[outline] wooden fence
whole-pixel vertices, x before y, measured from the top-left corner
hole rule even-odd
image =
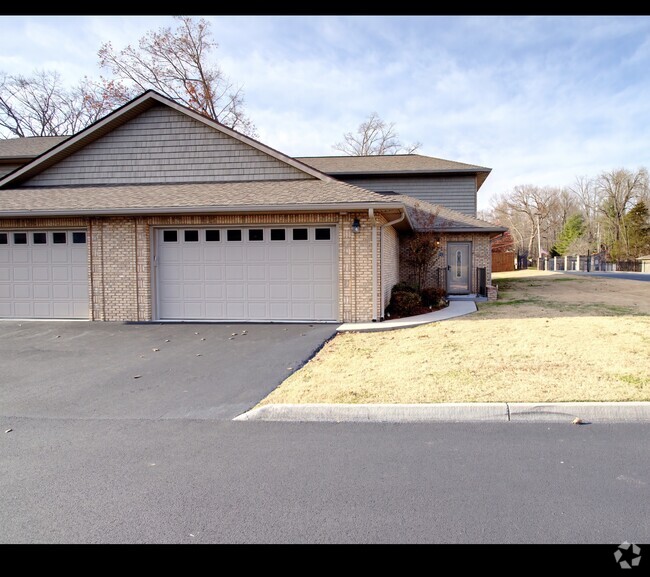
[[[508,252],[492,252],[492,272],[506,272],[515,270],[515,261],[517,257],[516,253]]]

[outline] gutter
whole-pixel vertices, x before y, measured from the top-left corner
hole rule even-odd
[[[380,228],[380,238],[383,243],[383,229],[386,227],[391,226],[400,222],[404,220],[407,216],[406,210],[403,209],[400,217],[392,221],[383,224]],[[384,293],[383,289],[380,296],[381,312],[381,320],[383,320],[383,313],[385,308]]]

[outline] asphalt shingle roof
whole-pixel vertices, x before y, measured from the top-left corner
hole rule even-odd
[[[238,182],[216,183],[95,186],[55,187],[26,187],[0,190],[0,213],[30,212],[53,212],[88,213],[105,210],[130,210],[189,209],[196,208],[213,209],[239,207],[274,206],[289,206],[301,205],[308,209],[310,205],[334,205],[367,203],[400,206],[398,198],[394,199],[342,182],[313,180],[293,180],[289,181]]]
[[[21,158],[33,158],[43,153],[68,138],[68,136],[52,136],[48,137],[25,137],[5,139],[0,139],[0,159]]]
[[[503,231],[508,229],[452,210],[440,205],[434,204],[406,195],[390,196],[404,204],[414,229],[421,232],[430,231],[446,231],[474,229],[478,232]]]
[[[408,154],[404,155],[344,156],[297,157],[294,158],[327,174],[351,174],[411,172],[478,171],[488,171],[492,170],[485,167],[437,158],[416,154]]]

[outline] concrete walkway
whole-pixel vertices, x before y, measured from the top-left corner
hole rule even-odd
[[[570,423],[577,418],[582,420],[582,425],[597,422],[650,422],[650,402],[581,402],[576,403],[451,403],[429,404],[271,404],[255,408],[235,418],[238,421],[286,421],[309,422],[388,422],[414,423],[437,422],[547,422]]]
[[[424,324],[445,320],[472,313],[478,311],[474,301],[454,300],[450,300],[448,306],[444,308],[430,313],[379,322],[353,323],[345,323],[339,326],[337,332],[348,332],[353,331],[357,332],[389,330],[412,327]]]

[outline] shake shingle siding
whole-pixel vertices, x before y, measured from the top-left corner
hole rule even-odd
[[[450,209],[472,216],[476,217],[476,180],[474,176],[468,175],[460,175],[452,177],[374,177],[366,177],[362,178],[347,176],[338,178],[351,184],[377,192],[392,191],[396,193],[408,195],[435,204],[442,205]]]
[[[27,181],[26,186],[41,186],[166,183],[212,182],[307,179],[311,176],[256,149],[166,106],[155,106],[140,115]]]

